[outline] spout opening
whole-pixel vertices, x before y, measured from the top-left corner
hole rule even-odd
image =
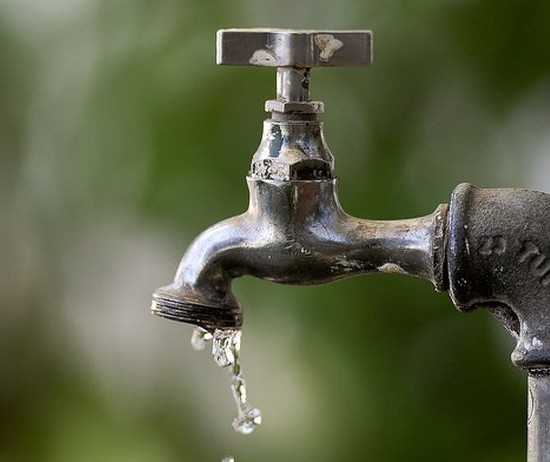
[[[241,308],[239,306],[209,305],[203,304],[180,297],[175,297],[159,290],[153,294],[153,298],[151,306],[151,312],[156,315],[167,319],[190,324],[198,326],[210,331],[217,329],[236,329],[241,328],[243,319]]]

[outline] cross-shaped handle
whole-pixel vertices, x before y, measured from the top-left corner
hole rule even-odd
[[[372,33],[366,30],[352,31],[327,31],[268,29],[224,29],[217,32],[217,63],[223,65],[276,67],[277,71],[277,99],[265,102],[267,112],[290,113],[323,113],[323,102],[310,102],[310,76],[309,72],[312,67],[365,66],[372,64]]]
[[[372,63],[372,33],[366,30],[350,31],[330,31],[267,29],[224,29],[217,32],[217,63],[223,65],[247,65],[271,67],[292,67],[299,68],[349,66],[366,66]]]

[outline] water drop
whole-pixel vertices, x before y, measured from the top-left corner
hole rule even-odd
[[[236,403],[239,408],[242,408],[247,405],[247,395],[246,384],[241,374],[236,374],[238,375],[233,375],[231,385],[232,392]]]
[[[201,351],[205,349],[207,345],[208,341],[212,340],[212,334],[206,330],[197,326],[192,333],[191,342],[191,346],[197,351]]]
[[[227,456],[222,459],[222,462],[235,462],[235,461],[234,457],[230,456]]]
[[[214,332],[214,339],[212,351],[212,354],[216,363],[221,367],[236,366],[240,366],[238,359],[239,358],[241,338],[241,330],[226,330],[216,329]]]
[[[251,407],[247,407],[246,411],[240,411],[238,416],[234,420],[232,424],[233,428],[238,432],[245,435],[252,433],[262,422],[261,410]]]

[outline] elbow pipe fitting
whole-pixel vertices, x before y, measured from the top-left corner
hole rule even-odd
[[[461,184],[453,192],[449,212],[448,230],[447,271],[451,299],[459,310],[468,311],[478,307],[488,308],[505,326],[517,340],[517,344],[511,356],[513,363],[518,367],[536,375],[547,375],[550,368],[550,194],[522,189],[480,189],[468,184]]]

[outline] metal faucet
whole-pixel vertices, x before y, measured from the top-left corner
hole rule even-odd
[[[550,238],[550,194],[520,189],[481,189],[462,183],[453,192],[450,204],[440,204],[432,214],[419,218],[391,221],[376,221],[352,217],[344,212],[339,204],[333,157],[324,140],[322,123],[317,118],[323,111],[323,103],[310,100],[311,69],[315,67],[366,66],[372,62],[372,35],[370,31],[312,31],[265,29],[230,29],[217,31],[217,63],[225,65],[251,65],[277,68],[277,99],[266,103],[266,110],[272,116],[264,122],[262,141],[253,157],[247,181],[250,193],[249,209],[244,213],[214,225],[195,239],[181,260],[173,283],[156,291],[153,296],[152,311],[159,316],[196,325],[208,330],[241,328],[243,310],[230,289],[233,278],[248,275],[279,283],[299,285],[320,284],[358,274],[376,272],[400,273],[427,279],[440,291],[448,291],[455,306],[463,312],[482,306],[498,318],[518,341],[511,360],[529,375],[528,462],[550,462]]]

